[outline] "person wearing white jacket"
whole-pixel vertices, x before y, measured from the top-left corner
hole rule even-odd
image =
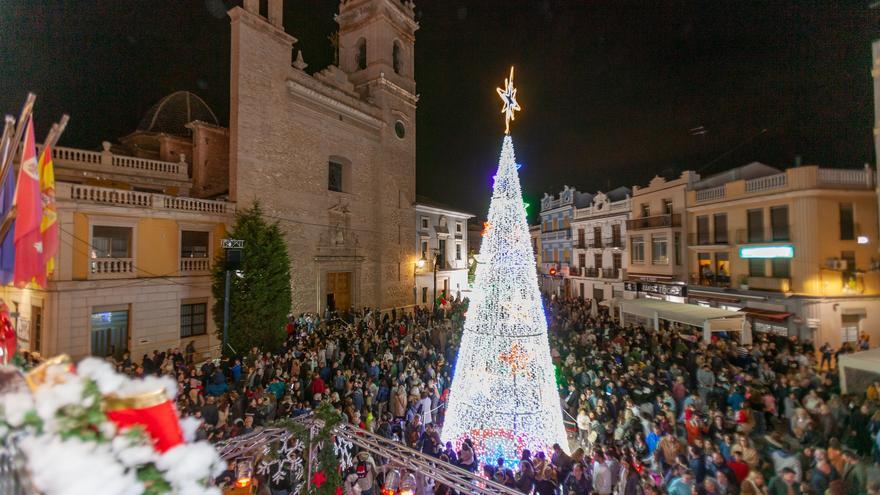
[[[609,495],[612,493],[613,485],[613,475],[610,468],[605,459],[604,454],[600,453],[595,454],[595,459],[593,463],[593,489],[597,495]]]

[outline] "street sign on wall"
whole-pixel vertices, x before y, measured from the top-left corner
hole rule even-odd
[[[224,249],[243,249],[244,240],[240,239],[221,239],[221,247]]]

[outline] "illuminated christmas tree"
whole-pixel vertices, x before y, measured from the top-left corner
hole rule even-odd
[[[568,446],[549,348],[546,322],[537,282],[536,268],[516,164],[512,139],[509,134],[509,124],[519,106],[516,101],[512,67],[510,77],[498,91],[504,102],[506,128],[488,216],[483,235],[474,284],[474,292],[468,312],[456,365],[442,439],[460,445],[465,438],[471,438],[480,461],[494,464],[499,456],[514,465],[524,449],[549,453],[555,442],[567,451]]]

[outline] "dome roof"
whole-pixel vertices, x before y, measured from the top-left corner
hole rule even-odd
[[[179,136],[190,136],[192,131],[185,126],[191,122],[197,120],[212,124],[219,125],[217,117],[207,104],[197,95],[188,91],[177,91],[163,98],[147,111],[137,128],[138,131],[169,134]]]

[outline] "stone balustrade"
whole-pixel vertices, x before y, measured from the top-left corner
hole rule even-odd
[[[135,276],[135,267],[133,258],[94,258],[90,260],[90,278],[100,279],[111,278],[130,278]]]
[[[781,173],[778,174],[747,180],[745,184],[745,193],[754,193],[783,188],[787,185],[788,173]]]
[[[210,258],[180,258],[180,272],[185,274],[189,273],[204,272],[208,272],[210,269]]]
[[[234,213],[235,208],[233,203],[211,200],[183,197],[176,197],[168,195],[94,186],[59,182],[56,189],[56,196],[60,199],[66,199],[111,205],[140,208],[149,208],[163,210],[204,213],[222,215]]]
[[[78,169],[92,169],[98,171],[114,172],[132,174],[145,174],[156,177],[180,180],[188,180],[188,166],[183,155],[178,163],[115,154],[110,151],[110,144],[105,142],[104,151],[98,152],[66,147],[56,147],[52,149],[53,162],[59,167]],[[38,147],[38,153],[42,148],[42,144]]]

